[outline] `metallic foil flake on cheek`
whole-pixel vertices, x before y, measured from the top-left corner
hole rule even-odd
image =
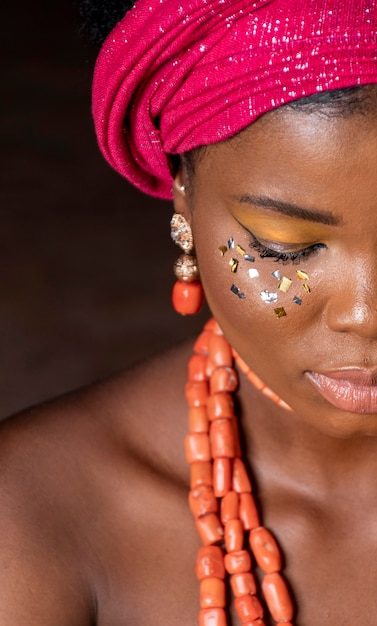
[[[246,297],[245,293],[241,292],[239,288],[235,285],[233,284],[230,289],[234,294],[238,296],[238,298],[243,299],[247,298]]]
[[[219,250],[222,256],[224,256],[228,249],[225,245],[219,247]]]
[[[253,268],[248,270],[248,274],[250,278],[255,278],[259,277],[259,271],[255,268]]]
[[[246,252],[244,248],[241,247],[243,246],[237,245],[236,250],[237,248],[238,253],[243,256],[245,256]]]
[[[236,259],[232,258],[231,258],[229,262],[229,264],[231,268],[232,273],[236,273],[238,266],[239,262]]]
[[[302,286],[305,292],[309,294],[310,292],[311,294],[311,290],[308,284],[304,283]]]
[[[301,270],[296,270],[296,273],[298,277],[302,280],[306,280],[305,281],[309,280],[309,276],[308,275],[305,271]]]
[[[281,279],[281,274],[280,270],[275,270],[271,275],[275,278],[280,281]]]
[[[268,292],[268,290],[265,290],[261,292],[260,295],[261,298],[264,302],[269,303],[277,302],[278,298],[278,294],[273,292]]]
[[[274,311],[277,318],[280,318],[286,316],[287,314],[284,308],[285,307],[277,307],[279,308],[275,308]]]
[[[293,297],[292,302],[298,305],[301,305],[302,303],[302,299],[296,296],[294,296],[294,299]]]
[[[245,260],[250,262],[254,262],[255,261],[255,257],[251,256],[252,255],[245,254],[244,257]]]
[[[233,237],[232,237],[228,239],[228,248],[230,249],[234,249],[235,247],[235,242]]]
[[[284,276],[283,276],[280,281],[278,287],[279,290],[285,293],[287,293],[290,288],[292,284],[292,280]]]

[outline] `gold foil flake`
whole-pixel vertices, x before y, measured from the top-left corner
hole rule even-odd
[[[229,237],[228,244],[228,248],[230,249],[234,249],[235,247],[235,242],[233,237],[231,237],[230,239]]]
[[[252,268],[248,270],[248,274],[250,278],[255,278],[259,277],[259,272],[256,268]]]
[[[304,283],[302,286],[305,292],[309,294],[311,291],[310,286],[308,284]]]
[[[296,270],[296,273],[300,280],[305,280],[305,281],[309,280],[309,276],[308,275],[305,271],[301,270]]]
[[[280,281],[278,287],[279,290],[285,293],[287,293],[290,288],[292,284],[292,280],[284,276],[283,276]]]
[[[282,277],[281,278],[281,274],[280,270],[275,270],[271,275],[275,278],[280,281]]]
[[[294,299],[293,297],[292,302],[298,305],[301,305],[302,303],[302,299],[296,296],[294,296]]]
[[[244,248],[242,246],[238,245],[237,244],[236,249],[240,255],[245,256],[246,252]]]
[[[228,249],[227,246],[224,245],[219,247],[219,250],[222,256],[224,256]]]
[[[280,318],[286,316],[287,314],[284,308],[285,307],[277,307],[279,308],[274,308],[274,311],[277,318]]]
[[[233,258],[231,258],[229,262],[229,264],[231,268],[232,273],[236,273],[238,267],[238,263],[239,264],[237,260]]]
[[[245,254],[244,257],[245,260],[250,262],[254,262],[255,261],[255,257],[251,256],[252,255]]]
[[[277,301],[278,299],[278,293],[268,292],[268,290],[265,290],[260,293],[260,295],[261,299],[265,302],[268,303],[272,303]]]
[[[237,297],[241,299],[245,299],[246,297],[245,293],[241,292],[239,288],[237,286],[233,284],[230,289]]]

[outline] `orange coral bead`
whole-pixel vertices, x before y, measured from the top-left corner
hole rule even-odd
[[[211,377],[210,382],[210,387],[211,395],[220,392],[231,392],[235,391],[238,385],[238,377],[236,371],[231,367],[217,367],[214,371]]]
[[[209,545],[218,543],[223,540],[224,533],[223,528],[218,517],[215,513],[210,513],[204,517],[198,518],[195,522],[196,528],[199,535],[204,545]]]
[[[195,342],[194,347],[194,352],[198,354],[206,355],[208,354],[208,350],[209,340],[212,336],[212,332],[207,330],[204,330],[198,337]]]
[[[223,334],[221,329],[217,321],[214,317],[211,317],[206,323],[204,327],[205,330],[215,334],[221,335]]]
[[[206,376],[207,358],[205,355],[198,354],[194,354],[190,359],[188,365],[188,377],[189,381],[202,381],[206,380]]]
[[[207,577],[214,578],[224,579],[225,575],[224,554],[222,549],[218,546],[214,546],[204,546],[199,548],[197,557],[195,570],[197,578],[200,581]]]
[[[267,386],[263,386],[265,387],[261,390],[263,395],[267,397],[273,402],[277,404],[279,404],[281,400],[279,396]]]
[[[209,342],[209,357],[215,367],[232,366],[233,360],[231,348],[229,344],[223,335],[219,335],[213,334]]]
[[[229,458],[215,458],[213,465],[213,487],[215,496],[218,498],[224,497],[226,493],[230,491],[231,485],[231,462]]]
[[[209,438],[206,433],[191,433],[186,436],[185,440],[185,444],[186,458],[189,464],[198,461],[211,461],[211,454]]]
[[[235,519],[230,521],[226,523],[224,533],[226,549],[229,553],[238,551],[242,550],[243,546],[244,538],[244,533],[242,525],[240,520]]]
[[[186,315],[195,314],[199,312],[202,306],[204,298],[203,288],[200,281],[195,281],[189,282],[181,280],[177,280],[173,286],[172,295],[172,302],[175,310],[182,315]]]
[[[252,490],[251,485],[245,466],[243,462],[239,457],[234,460],[233,471],[233,490],[239,493],[251,492]]]
[[[199,626],[227,626],[227,620],[225,611],[221,608],[214,608],[210,609],[201,609],[199,613]]]
[[[265,386],[264,382],[250,369],[247,373],[247,377],[250,382],[255,386],[257,390],[261,391]]]
[[[217,578],[206,578],[201,581],[200,586],[200,606],[202,609],[207,608],[224,608],[226,605],[226,598],[225,585],[224,581]]]
[[[214,371],[215,367],[211,360],[208,357],[207,361],[206,374],[208,379],[210,379]]]
[[[225,567],[228,573],[231,574],[247,572],[251,569],[251,559],[249,553],[245,550],[239,550],[241,551],[226,554],[224,559]]]
[[[233,399],[231,395],[227,393],[217,393],[212,396],[208,396],[207,405],[208,418],[211,420],[222,418],[234,418],[234,406]]]
[[[258,513],[255,502],[253,496],[249,493],[240,493],[240,499],[239,516],[243,526],[244,530],[251,530],[260,526],[260,522]]]
[[[211,422],[210,431],[210,441],[212,457],[214,458],[222,457],[233,458],[235,454],[234,438],[233,433],[232,420],[224,419],[219,420],[215,420]]]
[[[249,621],[243,623],[243,626],[265,626],[265,622],[261,619],[258,619]],[[293,626],[289,624],[288,624],[284,624],[284,626]]]
[[[287,404],[284,400],[280,399],[278,403],[279,406],[284,409],[290,412],[293,412],[293,410],[291,406]],[[290,626],[288,623],[287,626]]]
[[[205,407],[194,407],[189,409],[189,432],[209,432],[209,422],[207,412]]]
[[[208,461],[204,462],[195,462],[190,465],[190,484],[191,490],[201,485],[212,486],[212,464]]]
[[[229,491],[223,498],[221,502],[221,520],[224,525],[229,521],[235,519],[239,519],[239,495],[233,491]]]
[[[235,598],[234,605],[237,613],[242,623],[248,622],[263,617],[263,608],[258,598],[254,595],[246,595]]]
[[[262,589],[269,610],[273,618],[277,622],[286,622],[292,620],[294,611],[292,602],[285,582],[281,575],[277,573],[272,573],[264,576],[262,583]]]
[[[237,365],[241,372],[245,374],[246,376],[250,369],[250,368],[242,358],[241,360],[241,358],[235,350],[233,350],[233,353],[234,357],[236,360]]]
[[[205,381],[190,381],[186,383],[185,389],[185,393],[187,401],[189,407],[195,407],[206,406],[208,397],[208,383]]]
[[[195,518],[201,517],[210,513],[217,513],[218,509],[218,504],[212,488],[204,485],[191,490],[189,494],[189,503],[190,509]]]
[[[258,564],[264,572],[268,574],[276,572],[281,569],[281,555],[275,539],[271,533],[265,527],[259,527],[252,530],[251,531],[249,536],[250,546]]]
[[[253,595],[257,593],[257,588],[254,576],[251,572],[241,573],[233,574],[230,579],[231,588],[235,597],[238,597],[250,594]]]

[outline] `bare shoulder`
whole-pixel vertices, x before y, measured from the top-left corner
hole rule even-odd
[[[164,588],[177,579],[177,570],[193,571],[183,566],[187,556],[190,562],[192,552],[181,549],[192,542],[195,550],[196,540],[187,530],[190,523],[186,503],[188,473],[184,462],[183,443],[186,427],[184,393],[187,359],[191,349],[189,343],[121,375],[11,418],[0,424],[0,622],[39,624],[76,625],[117,623],[125,625],[132,622],[131,615],[141,623],[146,618],[144,602],[135,602],[134,597],[142,598],[147,572],[156,608],[164,594]],[[158,568],[155,549],[169,551],[169,563],[161,576],[161,554]],[[168,623],[160,606],[161,623]],[[144,615],[138,613],[144,605]]]

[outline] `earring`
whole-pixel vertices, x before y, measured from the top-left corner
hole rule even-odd
[[[179,313],[183,315],[195,314],[199,312],[203,302],[204,296],[203,288],[199,279],[199,274],[196,257],[191,254],[193,247],[193,238],[191,228],[187,221],[181,214],[175,213],[171,220],[171,236],[173,241],[183,250],[184,254],[180,255],[174,266],[174,272],[177,280],[173,288],[172,297],[172,302],[175,310]]]

